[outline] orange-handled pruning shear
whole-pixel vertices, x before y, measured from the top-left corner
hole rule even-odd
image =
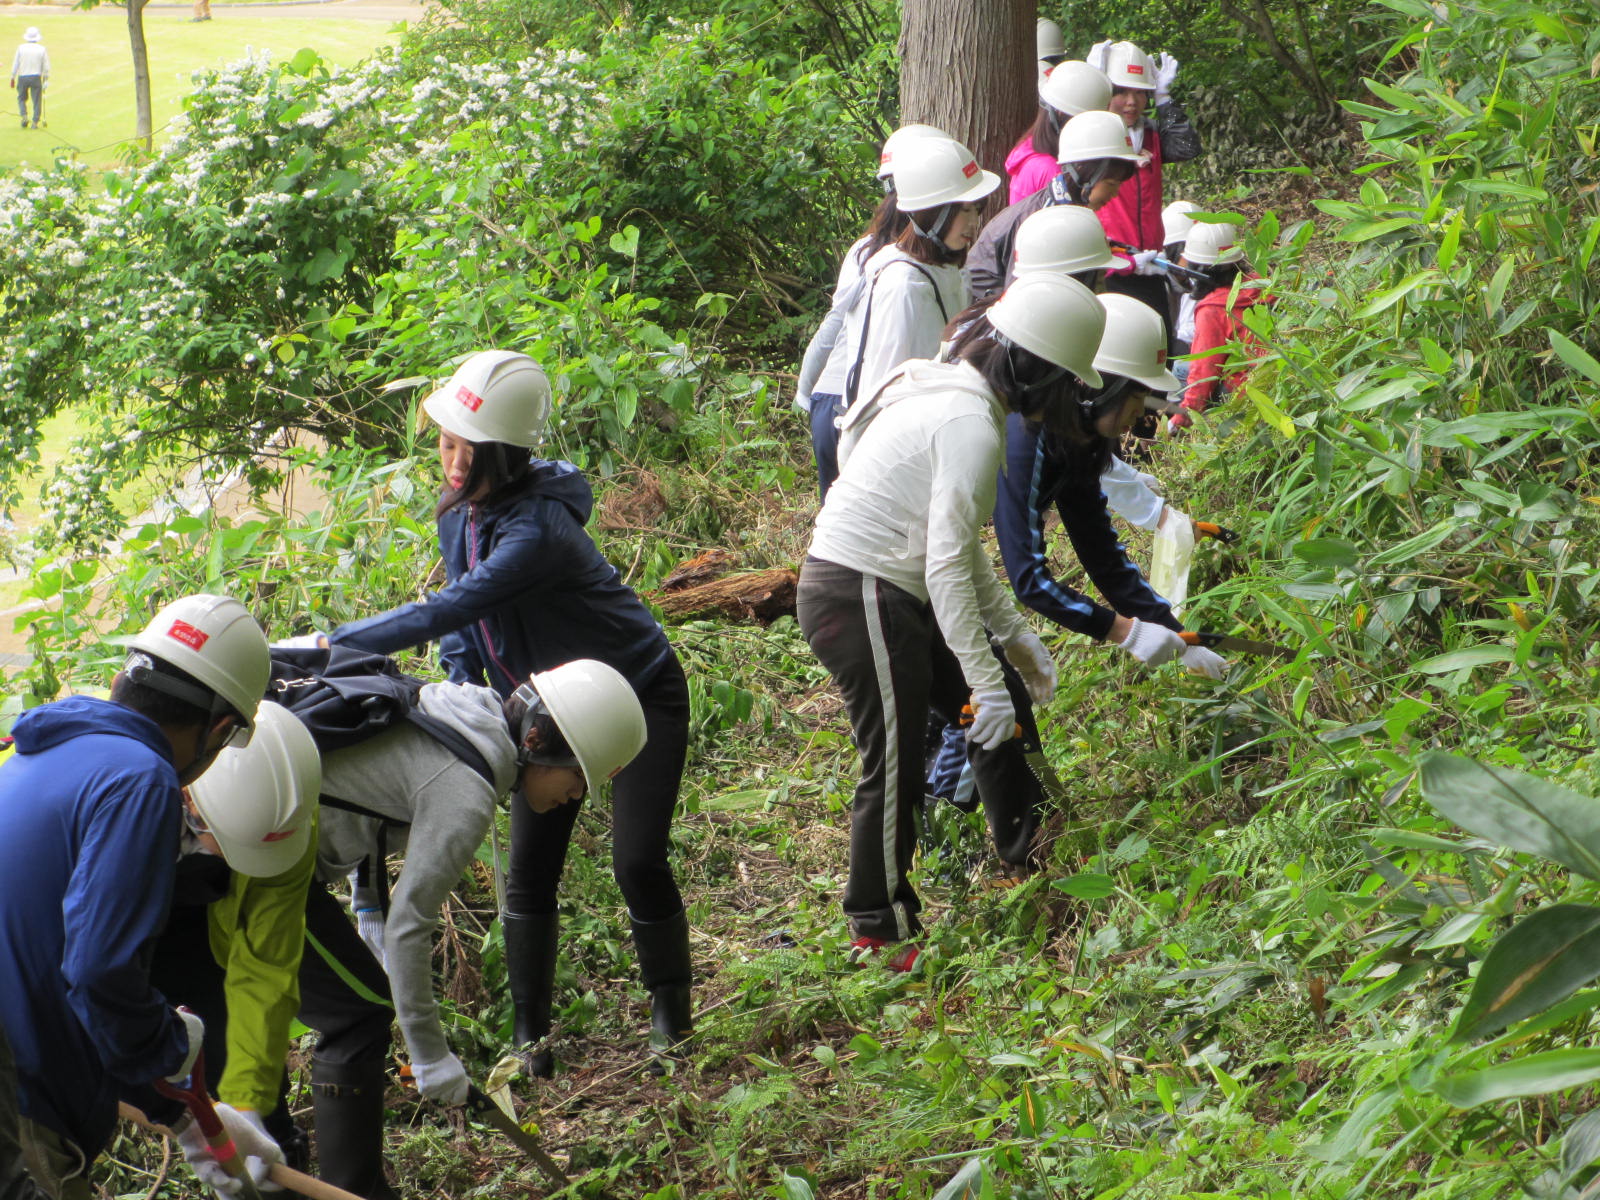
[[[1296,658],[1296,652],[1288,647],[1217,633],[1186,630],[1179,635],[1186,643],[1211,649],[1290,659]]]
[[[1043,752],[1042,747],[1037,740],[1027,737],[1024,727],[1019,722],[1014,729],[1013,738],[1022,740],[1022,753],[1030,772],[1046,793],[1057,799],[1067,799],[1067,793]],[[959,721],[961,726],[970,726],[976,717],[973,706],[969,703],[963,707]]]
[[[1239,540],[1239,533],[1211,522],[1195,520],[1193,524],[1196,533],[1203,538],[1211,538],[1226,544],[1231,544]]]

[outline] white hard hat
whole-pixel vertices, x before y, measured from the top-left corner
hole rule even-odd
[[[1243,247],[1237,243],[1237,228],[1230,223],[1197,223],[1189,233],[1183,252],[1184,257],[1192,263],[1202,265],[1218,265],[1240,261],[1244,256]]]
[[[1119,159],[1132,162],[1139,162],[1139,154],[1134,150],[1126,126],[1121,117],[1107,111],[1088,111],[1072,117],[1063,127],[1059,137],[1057,161],[1063,164],[1108,159]]]
[[[529,684],[519,688],[512,698],[525,706],[513,734],[521,745],[533,715],[541,709],[549,714],[572,751],[575,763],[583,772],[591,793],[633,760],[645,744],[647,735],[643,711],[633,687],[617,669],[596,660],[580,659],[530,676]]]
[[[1105,328],[1099,348],[1094,358],[1094,366],[1102,373],[1126,377],[1156,392],[1170,392],[1181,385],[1167,367],[1167,337],[1164,324],[1155,310],[1132,296],[1121,294],[1105,294],[1097,297],[1106,314]]]
[[[896,207],[901,212],[915,212],[953,203],[975,201],[993,192],[1000,184],[999,176],[979,166],[970,150],[953,139],[921,138],[896,151],[895,161]]]
[[[1103,383],[1092,362],[1105,326],[1105,312],[1090,289],[1064,274],[1036,272],[1016,278],[986,313],[994,328],[1015,344],[1067,370],[1092,387],[1099,388]]]
[[[1040,59],[1053,59],[1058,60],[1067,54],[1062,30],[1056,22],[1048,18],[1039,17],[1036,22],[1036,57]]]
[[[1112,43],[1106,53],[1104,72],[1114,87],[1152,90],[1156,89],[1156,68],[1150,57],[1134,43],[1126,41]]]
[[[1198,206],[1192,202],[1184,200],[1175,200],[1164,208],[1161,213],[1163,224],[1163,244],[1183,241],[1189,234],[1195,222],[1188,214],[1198,210]]]
[[[894,172],[893,163],[894,154],[910,142],[932,137],[954,140],[948,133],[932,125],[912,123],[901,127],[890,134],[883,144],[880,154],[880,163],[876,178],[882,179],[892,176]]]
[[[25,32],[23,36],[23,41],[31,43],[36,43],[40,41],[42,36],[40,30],[36,27],[29,27]]]
[[[475,353],[460,364],[447,382],[424,400],[422,409],[446,432],[471,443],[498,442],[520,447],[532,447],[543,437],[551,409],[551,387],[543,369],[527,355],[514,351],[492,350]]]
[[[198,593],[181,598],[163,607],[130,644],[131,651],[141,652],[183,671],[244,719],[244,731],[253,730],[256,711],[267,686],[270,672],[270,654],[265,634],[249,611],[235,599]],[[206,710],[212,698],[168,676],[146,674],[138,681]],[[249,740],[246,736],[233,744],[240,745]]]
[[[286,708],[267,700],[258,709],[255,734],[246,748],[224,750],[203,776],[188,787],[189,798],[216,841],[230,867],[246,876],[265,877],[280,875],[298,863],[309,845],[322,777],[320,754],[308,728]]]
[[[1041,270],[1072,274],[1118,266],[1120,262],[1110,251],[1103,227],[1094,212],[1085,207],[1065,204],[1046,207],[1031,214],[1018,225],[1014,241],[1014,277]]]
[[[1057,64],[1040,83],[1038,89],[1040,101],[1056,111],[1070,117],[1088,111],[1105,110],[1112,99],[1112,86],[1104,73],[1085,62],[1070,60]]]

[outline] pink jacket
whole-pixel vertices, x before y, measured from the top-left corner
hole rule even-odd
[[[1032,129],[1025,133],[1007,157],[1005,166],[1010,182],[1008,203],[1013,204],[1045,188],[1060,170],[1054,155],[1042,153],[1034,149],[1032,143]]]

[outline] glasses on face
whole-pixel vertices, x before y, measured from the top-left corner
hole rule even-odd
[[[182,807],[183,817],[186,828],[195,837],[211,833],[207,824],[194,809],[191,802],[186,798]]]

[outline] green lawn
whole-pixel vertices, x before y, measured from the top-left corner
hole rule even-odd
[[[0,49],[9,78],[10,58],[29,24],[38,26],[50,53],[52,78],[45,97],[46,128],[22,130],[15,117],[15,94],[7,91],[5,112],[0,115],[0,167],[49,163],[56,155],[74,155],[100,169],[118,164],[122,145],[133,138],[135,120],[131,62],[125,14],[121,8],[107,6],[87,12],[60,9],[0,8]],[[285,62],[303,47],[310,47],[331,62],[348,65],[365,58],[376,46],[397,40],[397,29],[386,21],[306,16],[312,6],[284,6],[281,13],[243,14],[214,4],[212,22],[191,24],[189,7],[146,8],[144,21],[150,56],[154,121],[158,141],[166,124],[180,111],[193,71],[237,60],[249,52],[270,51],[275,61]]]

